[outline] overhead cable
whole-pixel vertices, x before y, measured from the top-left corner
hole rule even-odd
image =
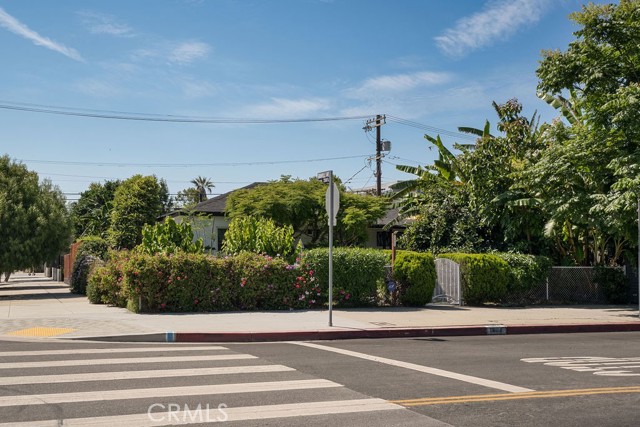
[[[352,116],[330,117],[306,118],[262,119],[256,118],[223,118],[207,117],[153,114],[113,111],[97,110],[33,104],[16,103],[0,100],[0,109],[28,112],[92,118],[138,121],[161,122],[190,123],[229,124],[260,124],[283,123],[323,122],[332,121],[359,120],[370,117],[368,116]]]

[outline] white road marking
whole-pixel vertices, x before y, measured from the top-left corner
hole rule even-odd
[[[192,356],[161,357],[131,358],[97,359],[67,360],[45,361],[15,362],[6,363],[0,362],[0,369],[16,369],[31,368],[54,367],[77,366],[124,364],[166,363],[177,362],[210,361],[256,359],[257,357],[246,354],[226,354],[222,355]]]
[[[122,371],[114,372],[107,372],[49,375],[25,376],[4,377],[0,378],[0,386],[34,384],[73,383],[71,382],[94,381],[109,381],[122,380],[179,377],[201,376],[258,373],[287,372],[295,371],[295,369],[281,365],[253,365],[249,366],[239,366],[207,368],[199,368],[164,370]]]
[[[228,348],[219,346],[180,347],[178,346],[168,345],[163,347],[137,347],[93,349],[72,349],[50,350],[28,351],[12,351],[0,352],[0,357],[14,357],[31,356],[54,355],[83,354],[106,354],[129,353],[162,352],[189,351],[224,350],[228,350]]]
[[[292,344],[323,350],[385,364],[443,377],[463,381],[469,383],[513,393],[526,392],[530,392],[534,390],[487,379],[466,375],[444,370],[386,358],[371,355],[343,349],[316,344],[308,342],[289,342]]]
[[[592,357],[587,356],[583,357],[559,357],[529,358],[520,360],[527,363],[543,363],[544,365],[558,367],[579,372],[591,372],[595,375],[604,376],[640,376],[640,357],[621,358],[599,357]]]
[[[138,399],[159,398],[166,397],[229,394],[291,390],[300,390],[343,387],[339,384],[325,379],[312,379],[308,380],[279,381],[209,385],[197,386],[110,390],[103,390],[86,392],[0,396],[0,407],[71,403],[99,401],[108,401]]]
[[[32,421],[0,424],[0,427],[71,427],[111,427],[115,425],[120,425],[142,427],[156,427],[164,425],[179,425],[256,420],[324,415],[355,413],[394,410],[404,410],[402,406],[390,403],[381,399],[369,398],[363,399],[314,402],[244,407],[203,407],[199,412],[197,408],[182,408],[185,410],[169,412],[165,406],[165,412],[156,412],[164,408],[158,407],[154,412],[139,414],[69,419],[65,419],[63,423],[58,420]]]

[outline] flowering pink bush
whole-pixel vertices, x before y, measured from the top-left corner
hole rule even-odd
[[[280,258],[247,253],[221,258],[197,254],[178,253],[169,255],[163,254],[152,255],[132,252],[118,252],[106,266],[98,270],[94,281],[99,284],[100,296],[94,302],[103,302],[125,306],[135,312],[179,312],[270,309],[303,309],[321,306],[326,302],[321,297],[321,289],[313,272],[299,264],[290,264]]]

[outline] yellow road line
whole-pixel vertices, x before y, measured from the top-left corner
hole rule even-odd
[[[6,335],[17,336],[47,337],[50,337],[60,335],[74,331],[74,329],[68,328],[41,327],[40,327],[31,327],[33,328],[24,329],[7,333]]]
[[[640,393],[640,386],[631,386],[627,387],[615,387],[601,388],[560,390],[529,392],[502,394],[495,394],[473,395],[425,398],[401,400],[394,400],[389,402],[408,407],[442,404],[467,403],[476,402],[514,400],[542,398],[569,397],[605,394]]]

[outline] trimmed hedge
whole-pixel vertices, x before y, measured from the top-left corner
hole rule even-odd
[[[129,252],[125,250],[119,251],[108,251],[108,261],[100,263],[94,268],[89,276],[86,291],[87,296],[90,302],[96,304],[108,304],[126,308],[127,300],[123,287],[124,275],[123,271],[124,266],[129,256]]]
[[[502,300],[507,293],[510,274],[509,264],[496,254],[473,254],[449,253],[447,254],[439,254],[438,257],[450,259],[460,264],[462,293],[464,301],[468,304],[480,304],[490,302],[498,302]]]
[[[76,259],[72,268],[70,279],[70,290],[74,293],[85,295],[88,283],[88,279],[91,271],[99,262],[105,258],[108,250],[108,245],[105,239],[98,236],[87,236],[79,240],[80,244],[78,248]]]
[[[126,307],[135,312],[184,312],[269,309],[305,309],[325,306],[328,299],[328,249],[316,249],[306,252],[300,264],[289,264],[286,260],[248,252],[222,258],[218,258],[202,254],[147,254],[136,251],[111,251],[108,261],[94,270],[89,279],[87,294],[91,303],[102,303]],[[385,266],[391,261],[388,251],[354,248],[335,248],[334,253],[334,304],[344,307],[371,306],[382,302],[377,289],[384,288]],[[429,302],[435,286],[435,271],[433,255],[399,250],[395,268],[400,300],[403,304],[421,306]]]
[[[435,257],[429,253],[423,253],[408,251],[397,251],[394,267],[394,278],[398,283],[400,291],[400,301],[403,305],[412,306],[423,306],[428,303],[431,302],[436,283]]]
[[[108,252],[109,246],[108,242],[103,238],[99,236],[86,236],[79,239],[80,246],[78,248],[77,256],[86,255],[91,255],[103,260],[106,258]]]
[[[385,267],[390,261],[389,255],[382,251],[374,249],[352,248],[345,248],[341,247],[333,249],[333,298],[335,304],[345,307],[372,306],[378,303],[378,284],[384,282],[385,276]],[[304,264],[315,273],[322,290],[323,301],[328,301],[328,270],[329,250],[325,248],[318,248],[307,251],[303,257]]]
[[[628,302],[628,284],[627,279],[622,269],[603,266],[596,266],[594,273],[594,280],[602,289],[608,303],[613,304],[622,304]]]
[[[322,304],[321,293],[313,272],[301,265],[290,265],[284,259],[249,253],[243,253],[233,257],[217,258],[202,254],[177,253],[172,255],[158,254],[153,255],[123,251],[115,254],[106,265],[96,270],[91,278],[88,292],[91,302],[101,302],[125,307],[135,312],[187,312],[264,309],[290,309],[313,308]]]
[[[544,282],[548,277],[550,268],[552,267],[552,262],[548,257],[524,254],[512,253],[496,253],[496,255],[505,261],[509,266],[509,279],[507,287],[508,299],[513,299],[521,296],[536,286]]]

